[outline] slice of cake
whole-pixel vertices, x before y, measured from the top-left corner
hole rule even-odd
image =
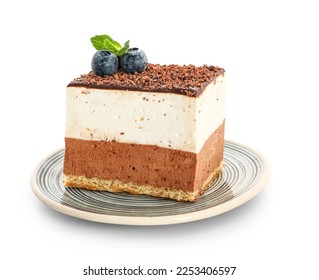
[[[205,190],[220,172],[223,164],[225,103],[225,89],[224,70],[218,67],[208,66],[196,67],[192,65],[185,66],[149,64],[144,72],[131,74],[120,70],[114,74],[101,77],[91,72],[76,79],[67,85],[66,102],[66,125],[64,171],[64,181],[66,186],[114,192],[124,192],[162,197],[183,201],[195,201]]]
[[[92,37],[91,42],[97,50],[92,59],[90,73],[82,76],[68,84],[66,98],[66,132],[65,139],[64,180],[65,186],[116,192],[124,192],[162,197],[183,201],[194,201],[203,193],[221,170],[223,163],[224,135],[224,90],[224,70],[218,67],[208,66],[196,67],[192,65],[186,66],[149,64],[145,52],[138,48],[130,48],[127,40],[123,46],[105,34]]]

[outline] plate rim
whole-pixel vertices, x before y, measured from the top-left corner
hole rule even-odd
[[[242,194],[215,206],[205,209],[183,214],[157,216],[153,217],[138,216],[134,217],[130,216],[118,216],[106,214],[94,213],[85,211],[61,204],[48,198],[40,189],[36,181],[37,173],[42,165],[51,157],[65,148],[60,148],[52,152],[45,157],[36,165],[31,174],[30,180],[31,188],[36,197],[46,205],[54,210],[63,214],[81,219],[102,223],[124,225],[148,226],[161,225],[167,225],[184,223],[207,219],[227,212],[242,205],[250,200],[260,193],[270,179],[271,173],[271,167],[267,158],[262,154],[253,148],[235,141],[229,140],[225,140],[225,142],[241,147],[248,150],[259,158],[263,166],[263,171],[261,176],[257,182],[248,190]]]

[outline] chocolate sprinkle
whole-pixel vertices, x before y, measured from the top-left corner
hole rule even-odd
[[[78,87],[110,89],[130,90],[134,90],[150,92],[166,92],[182,94],[193,97],[200,95],[208,84],[213,81],[219,76],[224,74],[224,69],[213,66],[176,65],[170,65],[148,64],[147,69],[141,73],[133,73],[135,74],[126,73],[121,70],[110,76],[105,76],[101,77],[94,74],[92,71],[87,74],[83,75],[69,83],[68,87]]]

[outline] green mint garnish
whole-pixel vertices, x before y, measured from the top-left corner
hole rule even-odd
[[[125,42],[124,46],[119,52],[119,56],[121,56],[127,52],[130,46],[129,45],[130,41],[129,40]]]
[[[108,35],[98,35],[91,37],[91,41],[96,50],[106,50],[111,52],[118,56],[121,56],[126,53],[129,48],[129,41],[125,42],[124,47],[121,46],[121,44],[114,40]]]

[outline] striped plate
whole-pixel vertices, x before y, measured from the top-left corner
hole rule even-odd
[[[171,200],[146,196],[93,191],[75,188],[65,188],[62,182],[62,173],[64,153],[64,149],[60,149],[43,159],[34,170],[31,176],[31,185],[34,193],[44,203],[55,210],[71,216],[93,221],[105,223],[137,225],[158,225],[184,223],[208,218],[228,211],[248,201],[260,192],[267,182],[270,176],[270,167],[267,161],[261,154],[250,148],[234,142],[225,141],[224,166],[223,171],[204,194],[195,202],[179,202]]]

